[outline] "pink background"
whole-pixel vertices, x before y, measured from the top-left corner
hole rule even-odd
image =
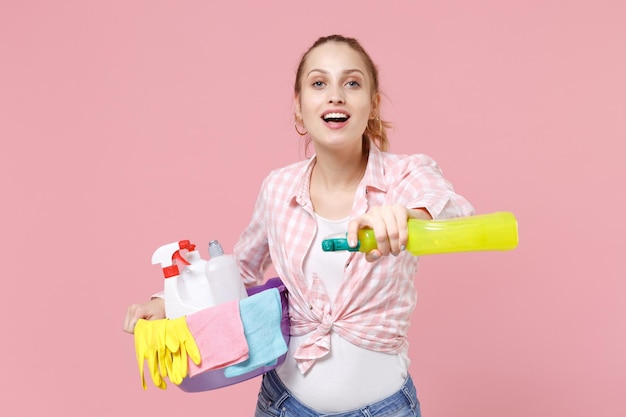
[[[378,64],[386,97],[382,114],[396,125],[391,150],[402,153],[425,152],[437,160],[458,191],[470,199],[480,213],[509,210],[519,218],[520,246],[511,252],[440,255],[423,258],[417,280],[419,301],[411,330],[412,370],[426,417],[473,416],[626,416],[626,272],[623,261],[626,245],[623,148],[626,135],[626,7],[623,1],[320,1],[225,2],[195,1],[5,1],[0,2],[0,159],[2,202],[2,316],[0,400],[2,415],[13,416],[252,415],[259,379],[203,394],[187,394],[170,383],[168,390],[141,390],[132,337],[121,330],[127,305],[141,301],[163,286],[159,268],[150,264],[151,253],[162,244],[187,238],[204,248],[210,239],[219,239],[229,252],[249,219],[259,186],[267,171],[304,157],[292,123],[292,83],[299,56],[318,36],[337,32],[359,38]]]

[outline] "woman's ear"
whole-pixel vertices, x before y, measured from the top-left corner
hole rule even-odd
[[[298,95],[294,95],[294,117],[296,122],[302,122],[302,115],[301,111],[300,100]]]
[[[381,94],[377,93],[372,97],[371,110],[370,115],[370,119],[375,119],[380,116],[379,113],[380,99],[380,95]]]

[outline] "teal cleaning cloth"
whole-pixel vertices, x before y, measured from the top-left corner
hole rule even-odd
[[[280,356],[287,352],[287,345],[281,330],[282,307],[279,291],[275,287],[250,296],[239,301],[240,315],[246,340],[248,344],[248,359],[225,368],[224,373],[226,377],[235,377],[255,370],[263,366],[269,366],[275,364]]]

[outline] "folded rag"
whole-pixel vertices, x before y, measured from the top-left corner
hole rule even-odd
[[[287,352],[287,345],[281,330],[282,307],[279,289],[272,288],[250,296],[239,301],[240,314],[249,351],[247,359],[239,363],[226,367],[224,373],[226,377],[235,377],[255,370],[263,366],[273,365],[281,355]]]
[[[235,300],[207,308],[186,316],[187,325],[196,342],[201,355],[201,362],[198,366],[189,360],[189,376],[192,377],[205,371],[221,368],[241,362],[248,359],[248,347],[239,310],[239,300]]]

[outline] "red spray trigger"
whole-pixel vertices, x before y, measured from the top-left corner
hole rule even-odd
[[[178,276],[180,273],[177,261],[184,265],[188,265],[190,264],[180,253],[181,250],[191,251],[195,250],[195,245],[191,244],[189,240],[181,240],[181,241],[162,246],[153,254],[152,261],[153,264],[160,263],[163,271],[164,277],[167,278]]]
[[[182,264],[185,265],[190,265],[190,262],[187,261],[184,256],[182,256],[180,252],[181,250],[185,250],[188,252],[194,251],[195,249],[195,245],[191,244],[189,240],[184,240],[179,242],[179,247],[180,249],[175,252],[172,256],[172,260],[174,264],[178,261]]]

